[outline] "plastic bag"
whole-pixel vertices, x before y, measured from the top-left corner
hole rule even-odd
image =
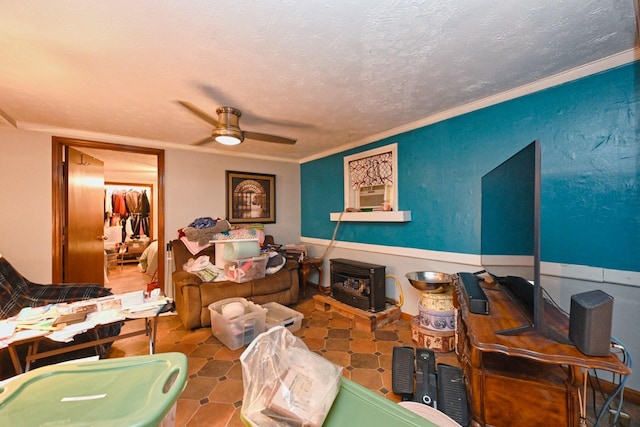
[[[202,255],[196,259],[190,258],[183,266],[183,270],[198,275],[203,281],[207,282],[211,282],[217,277],[218,273],[214,265],[210,262],[210,258],[206,255]]]
[[[295,336],[283,326],[277,326],[257,336],[240,357],[242,368],[244,392],[241,413],[242,417],[253,426],[265,427],[300,426],[321,427],[339,391],[342,368],[308,349],[304,342]]]

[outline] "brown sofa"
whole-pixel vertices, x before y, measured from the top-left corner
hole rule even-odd
[[[196,258],[203,255],[208,255],[213,263],[215,259],[215,247],[211,246],[194,255],[189,251],[180,239],[172,241],[172,250],[175,263],[175,271],[172,276],[174,285],[174,296],[177,312],[185,328],[192,329],[209,326],[211,323],[209,305],[223,299],[235,297],[242,297],[259,304],[270,302],[275,302],[285,305],[295,304],[298,300],[299,290],[299,281],[298,262],[288,260],[284,267],[274,274],[267,275],[263,278],[241,283],[230,281],[204,282],[196,275],[183,270],[183,265],[191,258]]]

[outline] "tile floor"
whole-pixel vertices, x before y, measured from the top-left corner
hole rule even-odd
[[[238,358],[244,349],[230,350],[211,335],[210,327],[191,331],[185,330],[176,316],[164,316],[159,321],[157,352],[181,351],[188,356],[189,370],[189,379],[187,387],[178,402],[176,426],[241,426],[240,413],[243,389],[241,366]],[[391,353],[394,345],[412,345],[409,323],[401,321],[375,332],[365,332],[350,329],[350,320],[331,312],[314,311],[313,300],[307,299],[294,308],[305,316],[301,328],[294,334],[304,340],[310,350],[318,352],[331,361],[345,368],[343,372],[345,376],[396,401],[400,399],[391,392]],[[108,357],[119,357],[148,353],[147,340],[143,336],[115,342]]]
[[[210,328],[203,328],[192,331],[186,330],[175,315],[160,317],[158,331],[157,352],[180,351],[188,356],[189,370],[188,384],[177,404],[176,426],[243,426],[240,416],[243,391],[242,375],[239,357],[244,349],[230,350],[212,336]],[[396,402],[401,399],[392,392],[391,364],[393,347],[399,345],[416,346],[411,339],[410,321],[401,320],[374,332],[365,332],[353,329],[350,320],[334,312],[314,310],[313,293],[308,287],[307,297],[293,308],[305,315],[302,326],[295,335],[303,340],[310,349],[343,367],[343,375]],[[144,288],[149,276],[135,271],[135,266],[126,266],[122,269],[111,272],[111,287],[118,292]],[[148,353],[148,341],[142,336],[114,342],[108,357],[121,357]],[[456,363],[455,353],[437,353],[438,362]],[[638,426],[637,407],[624,403],[630,407],[632,426]]]
[[[244,349],[230,350],[211,334],[210,327],[189,331],[184,329],[176,315],[170,315],[159,318],[157,352],[181,351],[188,356],[189,370],[188,385],[178,401],[176,426],[243,426],[240,416],[243,390],[241,366],[239,357]],[[307,297],[293,308],[303,314],[302,327],[293,334],[302,339],[310,350],[317,352],[329,360],[343,367],[343,375],[394,401],[400,401],[400,397],[392,393],[391,363],[393,346],[414,346],[411,336],[410,321],[402,320],[386,326],[374,332],[367,332],[353,329],[351,320],[335,312],[316,310],[312,296],[316,291],[307,286]],[[117,292],[139,289],[145,285],[146,275],[136,278],[136,273],[131,265],[112,272],[110,287]],[[148,353],[148,342],[144,336],[114,342],[108,357],[121,357]],[[455,362],[455,354],[447,353],[438,356],[449,360]]]

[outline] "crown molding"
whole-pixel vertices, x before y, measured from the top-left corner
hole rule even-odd
[[[290,163],[299,163],[299,161],[294,159],[285,159],[278,157],[251,154],[249,153],[236,153],[191,145],[175,143],[164,141],[147,139],[75,129],[50,126],[41,124],[26,122],[16,122],[15,127],[20,130],[30,131],[49,134],[55,136],[94,141],[151,148],[182,150],[187,151],[193,151],[232,157],[238,157]]]
[[[325,151],[316,155],[299,160],[301,164],[339,153],[403,133],[407,132],[478,110],[543,90],[631,63],[640,59],[640,48],[637,47],[554,75],[513,89],[435,114],[425,118],[369,136],[334,149]]]

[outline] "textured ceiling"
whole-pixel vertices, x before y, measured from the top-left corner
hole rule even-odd
[[[2,3],[0,12],[0,127],[15,127],[59,133],[63,130],[123,136],[133,141],[146,140],[188,145],[209,135],[212,128],[176,102],[184,99],[213,114],[217,106],[228,105],[242,109],[241,128],[298,139],[294,147],[248,140],[231,149],[212,142],[205,149],[258,154],[293,160],[305,159],[441,113],[635,48],[637,27],[633,0],[541,0],[515,1],[481,0],[399,1],[361,0],[305,1],[115,0],[23,0]]]

